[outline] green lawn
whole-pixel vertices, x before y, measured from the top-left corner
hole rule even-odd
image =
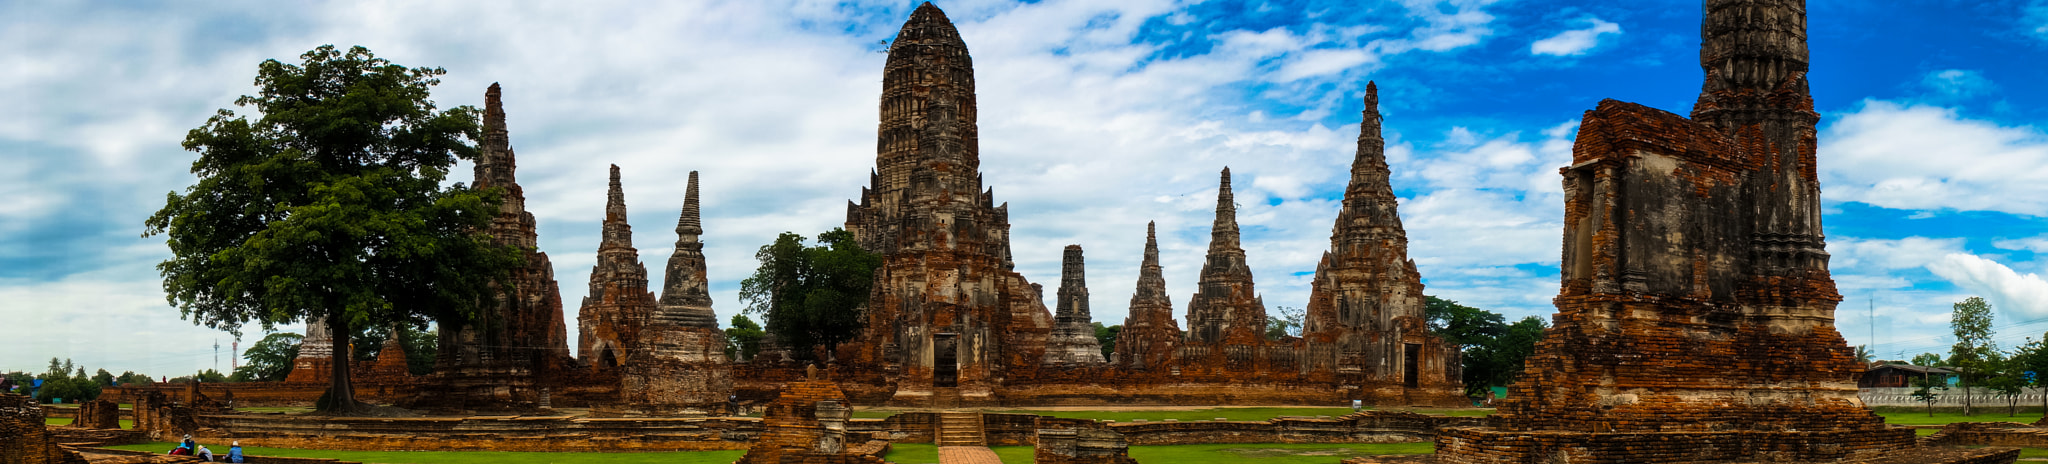
[[[1880,410],[1876,413],[1885,418],[1887,423],[1902,425],[1944,425],[1957,422],[2011,422],[2030,423],[2042,419],[2039,414],[2028,415],[2008,416],[2002,410],[1994,412],[1981,412],[1973,416],[1966,416],[1958,412],[1935,411],[1931,417],[1926,411]]]
[[[1225,418],[1232,421],[1262,421],[1281,416],[1304,416],[1311,417],[1322,415],[1336,417],[1352,413],[1349,407],[1324,408],[1306,407],[1253,407],[1249,408],[1225,408],[1178,410],[1075,411],[1065,410],[1024,410],[988,411],[994,413],[1021,413],[1054,417],[1105,420],[1113,420],[1119,422],[1130,422],[1140,418],[1155,422],[1174,418],[1179,421],[1206,421],[1218,418]]]
[[[52,418],[46,417],[45,422],[47,426],[61,426],[68,425],[74,420],[70,418]]]
[[[626,453],[582,453],[451,451],[351,451],[245,447],[244,453],[251,455],[294,457],[327,458],[349,461],[384,463],[435,463],[516,464],[566,462],[620,464],[646,463],[727,464],[738,460],[744,454],[744,450]],[[167,452],[177,444],[161,442],[136,445],[125,445],[109,447],[115,449]],[[224,455],[229,447],[225,443],[202,443],[218,455]]]
[[[1183,464],[1210,463],[1254,464],[1330,464],[1352,457],[1372,455],[1407,454],[1433,454],[1433,443],[1355,444],[1285,444],[1263,443],[1259,444],[1209,444],[1185,445],[1131,446],[1128,455],[1140,462]]]

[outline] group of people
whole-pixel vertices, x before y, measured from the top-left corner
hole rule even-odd
[[[168,455],[175,455],[196,456],[206,461],[215,462],[215,455],[206,447],[197,443],[188,433],[177,446],[169,451]],[[239,463],[245,462],[243,451],[238,441],[234,441],[226,455],[222,457],[222,462]]]

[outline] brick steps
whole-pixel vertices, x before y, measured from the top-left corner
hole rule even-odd
[[[936,440],[937,446],[986,446],[986,442],[981,414],[977,412],[940,412]]]

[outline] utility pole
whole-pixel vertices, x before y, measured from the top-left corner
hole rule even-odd
[[[213,345],[214,357],[213,370],[218,371],[218,350],[219,346],[217,338]]]

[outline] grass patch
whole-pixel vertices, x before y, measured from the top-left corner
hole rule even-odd
[[[2026,415],[2008,416],[2002,411],[1995,413],[1980,413],[1973,416],[1966,416],[1959,412],[1936,411],[1931,416],[1923,410],[1915,412],[1896,410],[1878,410],[1877,414],[1885,418],[1887,423],[1903,425],[1945,425],[1957,422],[2010,422],[2031,423],[2042,418],[2038,415],[2030,416]]]
[[[884,456],[885,460],[899,464],[938,464],[939,460],[936,446],[932,444],[914,443],[892,443],[888,452]]]
[[[1128,450],[1131,457],[1140,462],[1178,463],[1287,464],[1327,464],[1351,457],[1375,455],[1406,454],[1429,454],[1434,452],[1434,443],[1349,444],[1286,444],[1262,443],[1258,444],[1215,444],[1132,446]]]
[[[244,447],[245,454],[264,456],[327,458],[349,461],[387,463],[515,464],[566,462],[616,464],[659,463],[701,464],[729,464],[739,459],[746,451],[739,450],[621,453],[542,452],[450,451],[365,451],[319,450],[255,447]],[[175,443],[160,442],[146,444],[113,446],[108,448],[163,453],[175,447]],[[228,448],[224,443],[203,443],[218,456],[225,455]]]
[[[1915,429],[1916,436],[1929,436],[1939,432],[1941,429]]]
[[[1120,422],[1130,422],[1140,418],[1155,422],[1170,419],[1181,421],[1206,421],[1218,418],[1225,418],[1232,421],[1262,421],[1281,416],[1304,416],[1311,417],[1322,415],[1336,417],[1352,413],[1349,407],[1323,408],[1299,407],[1254,407],[1250,408],[1223,408],[1180,410],[1075,411],[1026,410],[988,411],[995,413],[1017,413],[1066,418],[1105,420],[1114,420]]]
[[[314,408],[306,407],[240,407],[234,409],[238,412],[263,413],[280,413],[293,414],[311,412]]]
[[[1032,446],[994,446],[990,447],[1004,464],[1035,464],[1035,448]]]
[[[2024,458],[2048,458],[2048,449],[2036,448],[2021,448],[2021,453],[2019,457]]]
[[[68,425],[75,420],[71,418],[46,418],[45,421],[46,426],[61,426]]]

